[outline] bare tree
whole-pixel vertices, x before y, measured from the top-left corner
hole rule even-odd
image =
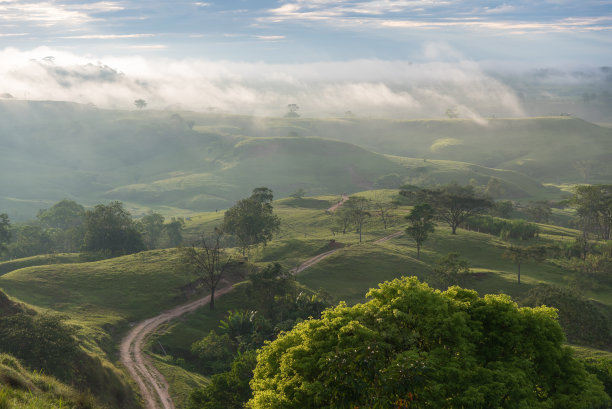
[[[214,310],[214,299],[215,291],[228,268],[231,262],[231,257],[221,245],[221,239],[224,233],[219,228],[215,228],[213,235],[208,238],[202,237],[194,242],[190,247],[186,247],[181,250],[182,252],[184,263],[194,271],[198,275],[203,286],[210,291],[210,310]]]

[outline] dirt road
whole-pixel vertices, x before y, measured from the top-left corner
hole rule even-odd
[[[158,329],[161,325],[186,313],[191,312],[209,303],[210,295],[164,312],[159,315],[139,323],[131,330],[122,341],[120,347],[120,357],[121,361],[137,384],[139,388],[147,409],[175,409],[174,404],[169,394],[169,385],[163,376],[153,365],[150,360],[142,351],[147,338]],[[228,286],[214,292],[217,297],[232,291],[233,286]]]
[[[338,209],[341,206],[349,199],[348,195],[344,194],[343,194],[340,201],[332,206],[328,209],[327,209],[326,213],[332,213]]]
[[[157,330],[161,325],[186,313],[191,312],[209,303],[210,295],[187,304],[173,308],[154,317],[139,323],[130,331],[122,341],[120,347],[120,355],[121,361],[137,384],[139,388],[147,409],[176,409],[169,393],[169,385],[163,376],[154,366],[149,358],[144,354],[143,349],[147,338]],[[307,260],[291,271],[297,274],[328,257],[340,249],[338,248],[320,254]],[[380,243],[402,235],[404,231],[400,231],[374,241],[374,243]],[[216,297],[221,296],[231,291],[233,287],[229,285],[216,291]],[[341,205],[342,202],[335,206]]]

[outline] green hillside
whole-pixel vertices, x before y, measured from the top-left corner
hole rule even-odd
[[[359,118],[327,119],[271,118],[164,111],[115,111],[68,103],[50,102],[0,101],[0,153],[3,158],[0,168],[0,208],[17,221],[32,218],[38,210],[67,197],[88,206],[111,200],[123,200],[135,216],[152,209],[168,215],[188,216],[200,212],[226,208],[249,192],[253,186],[265,185],[273,189],[277,197],[285,197],[301,187],[311,195],[350,193],[382,186],[381,181],[391,175],[401,182],[420,184],[445,183],[454,179],[464,183],[470,181],[484,186],[491,177],[501,179],[508,199],[554,197],[556,193],[542,188],[538,182],[558,184],[609,180],[612,173],[612,130],[572,118],[495,119],[482,124],[467,120],[402,120]]]

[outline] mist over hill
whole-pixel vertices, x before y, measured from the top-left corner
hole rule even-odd
[[[0,171],[0,205],[15,219],[30,218],[40,209],[64,198],[71,198],[87,205],[122,199],[137,215],[151,208],[167,213],[182,214],[227,208],[257,185],[270,186],[278,197],[284,197],[301,188],[311,194],[337,194],[379,187],[381,178],[392,174],[401,183],[444,183],[454,179],[466,183],[472,179],[484,185],[491,176],[506,182],[509,198],[527,198],[538,194],[542,183],[609,181],[612,171],[612,130],[570,117],[470,120],[465,119],[409,120],[349,117],[339,118],[288,118],[258,117],[184,111],[126,110],[106,110],[75,103],[8,100],[0,102],[0,150],[3,158]]]

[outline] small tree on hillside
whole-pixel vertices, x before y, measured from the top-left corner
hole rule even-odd
[[[147,106],[147,102],[143,99],[138,99],[134,101],[134,105],[140,110],[146,107]]]
[[[88,251],[99,251],[106,252],[113,256],[132,253],[140,251],[144,249],[143,238],[129,212],[125,210],[121,202],[116,201],[106,205],[96,205],[93,210],[89,210],[85,212],[83,250]]]
[[[211,238],[202,237],[196,241],[189,247],[181,249],[184,263],[198,276],[203,286],[210,291],[210,310],[214,310],[215,292],[219,284],[227,270],[231,262],[231,256],[221,247],[221,239],[224,233],[216,227]]]
[[[416,206],[411,210],[410,214],[405,217],[410,225],[406,230],[406,233],[415,240],[417,248],[417,259],[420,259],[420,249],[423,243],[427,240],[429,233],[433,233],[435,224],[434,224],[433,220],[435,213],[434,209],[428,204],[421,204]]]
[[[252,246],[260,244],[266,245],[280,229],[280,219],[273,212],[273,208],[271,203],[273,198],[272,191],[267,188],[263,187],[254,189],[252,195],[248,198],[240,200],[231,208],[225,212],[222,230],[235,236],[242,250],[242,254],[245,255],[247,250]]]
[[[359,231],[359,242],[362,243],[362,233],[364,222],[368,217],[371,217],[371,213],[369,211],[371,203],[369,199],[363,197],[355,196],[350,196],[343,206],[350,210],[349,211],[354,223]]]
[[[529,260],[541,261],[545,259],[546,254],[546,250],[541,246],[531,246],[527,247],[515,246],[511,245],[511,246],[507,248],[503,256],[512,260],[517,266],[517,274],[518,284],[522,283],[521,282],[521,264]]]
[[[376,200],[373,204],[374,212],[377,216],[378,215],[383,223],[384,229],[386,230],[388,225],[395,219],[394,212],[397,208],[397,204],[393,202],[385,202],[381,200]]]
[[[476,196],[473,186],[461,186],[454,182],[447,185],[432,189],[408,190],[402,190],[399,194],[410,197],[418,203],[429,203],[436,211],[436,217],[440,220],[448,224],[452,231],[452,234],[456,234],[457,227],[470,215],[481,213],[493,206],[493,202],[489,199]]]
[[[148,213],[139,220],[139,225],[143,234],[144,243],[148,249],[153,249],[157,248],[158,243],[162,233],[164,229],[164,216],[156,212],[151,211]]]

